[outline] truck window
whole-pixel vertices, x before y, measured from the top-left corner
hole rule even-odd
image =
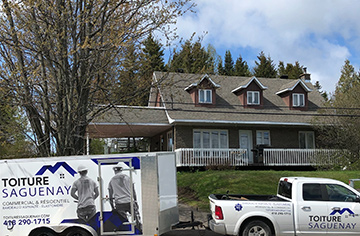
[[[330,201],[336,201],[349,202],[353,202],[356,200],[357,196],[355,193],[343,186],[335,184],[326,184],[326,189],[328,194],[329,200]]]
[[[320,201],[324,200],[322,196],[321,189],[321,188],[320,184],[303,184],[303,200],[306,201]]]
[[[278,190],[278,194],[284,197],[291,199],[292,197],[291,192],[292,194],[292,184],[286,181],[280,181]]]

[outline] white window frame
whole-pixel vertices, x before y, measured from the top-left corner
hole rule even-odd
[[[212,102],[212,90],[210,89],[199,89],[198,91],[199,103],[211,104]]]
[[[292,97],[293,101],[292,100],[293,106],[294,107],[304,107],[305,105],[305,95],[301,93],[294,93]]]
[[[256,133],[256,144],[259,145],[269,145],[270,147],[271,143],[271,138],[270,131],[268,130],[257,130]],[[267,134],[268,136],[268,143],[265,142],[266,138],[266,137],[265,133],[269,133]]]
[[[315,135],[314,131],[299,131],[299,148],[304,149],[315,149]],[[305,138],[304,143],[305,146],[302,146],[301,143],[301,135],[304,135]],[[312,142],[313,143],[309,144],[309,139],[308,141],[309,136],[307,135],[311,135],[312,137]]]
[[[260,103],[260,92],[258,91],[248,91],[247,94],[247,104],[250,105],[259,105]],[[256,103],[256,99],[257,97],[257,101]]]
[[[229,145],[229,134],[228,130],[208,129],[194,129],[193,132],[193,147],[196,148],[205,149],[228,149]],[[200,148],[195,142],[195,132],[201,133],[200,134]],[[204,135],[207,135],[205,134],[209,134],[209,147],[204,147]],[[214,132],[218,132],[218,137],[217,144],[213,143],[212,134]],[[222,144],[221,134],[223,134],[226,133],[226,142],[225,146],[221,146]],[[215,148],[214,147],[216,145],[218,146]]]

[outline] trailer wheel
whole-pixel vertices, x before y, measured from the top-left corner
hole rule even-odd
[[[38,229],[30,233],[29,236],[57,236],[56,232],[52,231],[51,229],[45,228],[40,228],[42,229]]]
[[[249,222],[245,227],[242,233],[242,236],[270,236],[272,235],[270,227],[264,222],[259,220],[256,220]]]
[[[92,236],[87,230],[80,228],[72,228],[68,230],[65,233],[66,236]]]

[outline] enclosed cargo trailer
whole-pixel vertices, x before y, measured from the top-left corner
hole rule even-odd
[[[0,236],[12,236],[27,235],[31,236],[50,235],[64,235],[68,236],[83,235],[160,235],[170,230],[172,226],[179,222],[176,176],[175,154],[171,152],[162,152],[158,153],[149,153],[76,156],[0,160],[1,194],[1,206],[0,217],[2,221],[0,232]]]

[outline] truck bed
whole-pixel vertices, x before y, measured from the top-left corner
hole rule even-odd
[[[224,200],[249,201],[247,200],[256,201],[287,201],[275,195],[251,195],[233,194],[211,194],[210,197],[211,198],[215,200]]]

